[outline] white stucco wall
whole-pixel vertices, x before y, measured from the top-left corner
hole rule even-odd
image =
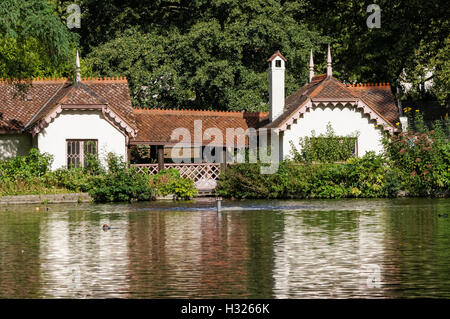
[[[54,161],[51,169],[56,169],[67,165],[66,156],[66,139],[98,139],[98,151],[100,160],[105,164],[104,157],[110,152],[122,157],[126,161],[126,151],[125,136],[117,129],[110,124],[103,116],[100,111],[63,111],[45,128],[38,134],[37,145],[41,152],[48,152],[54,156]]]
[[[291,147],[289,141],[293,141],[294,145],[300,150],[299,139],[301,137],[312,136],[311,131],[315,130],[315,136],[326,132],[326,126],[330,122],[336,136],[346,136],[359,131],[358,142],[358,156],[362,156],[369,151],[374,151],[378,153],[382,152],[383,148],[381,141],[382,137],[382,132],[380,128],[376,128],[374,123],[370,122],[368,118],[363,116],[363,113],[354,109],[346,108],[321,108],[318,107],[309,109],[305,114],[303,118],[301,118],[288,129],[284,133],[282,150],[284,159],[291,157]]]
[[[32,146],[32,139],[30,134],[0,134],[0,160],[3,160],[14,157],[19,156],[27,155],[29,151]]]

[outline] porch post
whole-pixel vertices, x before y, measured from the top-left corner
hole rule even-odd
[[[158,145],[157,148],[158,167],[158,171],[160,171],[164,169],[164,145]]]
[[[130,167],[131,165],[131,147],[129,144],[125,147],[127,147],[127,163],[128,165],[126,166]]]
[[[220,168],[221,172],[225,172],[227,167],[227,149],[228,148],[224,147],[222,149],[222,159],[220,164]]]

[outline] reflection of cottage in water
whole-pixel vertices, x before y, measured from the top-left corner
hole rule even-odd
[[[162,211],[140,216],[129,223],[129,244],[134,246],[129,254],[130,260],[128,267],[130,287],[135,296],[159,296],[200,297],[204,298],[208,296],[215,297],[237,295],[245,295],[249,284],[248,271],[249,253],[247,243],[247,226],[245,220],[230,219],[226,217],[221,217],[211,211],[198,212],[194,214],[187,212],[166,212]],[[229,276],[223,275],[227,273],[234,274]]]
[[[114,219],[114,230],[106,232],[102,231],[102,225],[110,222],[110,213],[66,212],[55,211],[50,213],[41,226],[40,252],[42,293],[45,297],[54,298],[78,298],[82,297],[97,298],[124,298],[129,297],[129,289],[125,270],[128,264],[127,228],[128,222],[126,218]],[[96,223],[91,220],[98,218]]]
[[[372,214],[356,211],[348,206],[348,210],[324,211],[304,211],[300,213],[286,214],[284,234],[276,244],[273,275],[274,279],[274,298],[328,298],[371,297],[383,295],[383,290],[376,287],[377,283],[373,280],[379,275],[373,271],[380,269],[378,285],[382,285],[385,263],[384,257],[385,243],[383,226],[386,217],[385,213]],[[373,283],[373,287],[368,287],[368,278]]]

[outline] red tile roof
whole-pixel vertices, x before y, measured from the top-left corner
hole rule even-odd
[[[117,114],[132,128],[136,130],[136,125],[129,93],[128,84],[126,78],[82,79],[81,83],[72,84],[68,79],[34,79],[26,94],[21,95],[13,84],[5,81],[0,81],[0,111],[3,115],[0,124],[0,131],[28,129],[38,123],[55,109],[59,105],[68,107],[100,105],[106,105]],[[32,98],[28,101],[26,97]]]
[[[399,112],[389,85],[385,83],[376,85],[345,85],[333,77],[328,77],[324,74],[313,77],[311,83],[306,84],[286,99],[284,111],[277,119],[265,126],[268,128],[278,128],[285,124],[310,99],[317,102],[322,101],[333,102],[350,101],[354,102],[360,100],[383,119],[392,127],[396,129],[396,124],[399,120]]]
[[[25,95],[18,91],[17,86],[5,81],[0,81],[0,111],[2,114],[2,123],[0,123],[0,129],[5,130],[22,130],[25,126],[46,102],[51,99],[56,92],[63,87],[66,80],[64,79],[59,80],[49,80],[44,83],[40,81],[34,82]],[[31,100],[25,100],[26,95],[27,96],[31,97]]]
[[[287,60],[281,53],[278,49],[267,61],[268,62],[270,62],[278,56],[286,62]]]
[[[132,140],[130,144],[165,145],[172,145],[180,142],[183,138],[171,139],[171,135],[174,130],[178,128],[186,128],[190,133],[192,142],[194,142],[194,121],[201,120],[202,128],[202,136],[207,128],[218,128],[222,134],[224,144],[225,142],[227,128],[237,129],[241,127],[244,131],[251,127],[257,128],[264,120],[268,119],[268,113],[255,113],[233,112],[183,110],[151,109],[134,109],[138,130],[137,137]],[[210,139],[203,139],[203,146],[215,141],[214,136]]]
[[[399,111],[397,106],[389,84],[390,83],[364,84],[349,85],[348,87],[352,92],[356,96],[362,100],[390,123],[390,124],[395,125],[395,123],[399,122]]]
[[[322,99],[355,99],[356,97],[346,86],[337,80],[333,77],[322,80],[320,85],[310,95],[311,98]]]
[[[311,83],[317,83],[323,81],[327,76],[327,75],[325,72],[324,74],[313,76],[312,80],[311,78]]]

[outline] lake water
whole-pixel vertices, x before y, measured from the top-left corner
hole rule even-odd
[[[40,210],[36,212],[36,206],[0,206],[0,298],[349,298],[392,298],[437,297],[450,298],[450,219],[437,216],[450,212],[450,199],[343,200],[311,201],[222,201],[223,213],[216,214],[214,199],[200,199],[190,202],[152,202],[106,205],[81,204],[40,206]],[[103,223],[111,226],[111,230],[103,231]]]

